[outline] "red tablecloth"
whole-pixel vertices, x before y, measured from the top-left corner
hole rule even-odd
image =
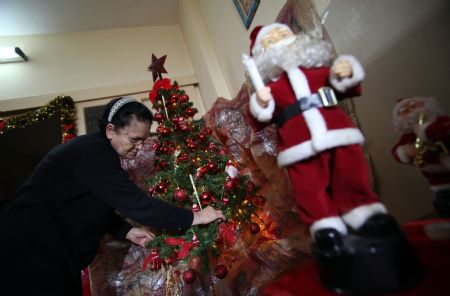
[[[413,246],[418,257],[427,270],[426,276],[413,288],[401,292],[385,294],[383,295],[396,296],[450,296],[450,240],[440,240],[430,239],[425,232],[425,227],[433,224],[444,223],[450,223],[450,219],[434,219],[432,220],[416,221],[404,225],[404,230],[408,238]],[[288,296],[293,295],[310,296],[327,296],[336,294],[321,287],[318,274],[315,263],[311,260],[285,273],[273,283],[262,289],[261,294],[266,296]]]

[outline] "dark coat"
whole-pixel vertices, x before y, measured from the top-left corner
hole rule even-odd
[[[48,153],[35,169],[31,176],[19,190],[15,197],[0,214],[0,260],[1,264],[0,281],[7,283],[27,284],[23,286],[12,287],[15,295],[33,286],[33,295],[52,294],[47,288],[51,286],[55,289],[54,295],[79,294],[79,272],[92,261],[102,237],[107,232],[123,238],[132,227],[117,215],[115,209],[141,224],[159,228],[175,229],[189,227],[193,220],[193,213],[189,210],[178,208],[148,196],[129,180],[127,173],[121,167],[119,157],[108,140],[97,133],[92,135],[78,137],[66,143],[57,146]]]

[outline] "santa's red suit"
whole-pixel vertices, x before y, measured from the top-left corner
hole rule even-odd
[[[419,168],[422,173],[427,179],[431,189],[435,192],[443,190],[450,190],[450,157],[448,154],[448,149],[450,149],[450,118],[447,116],[438,116],[436,119],[419,127],[417,135],[415,133],[411,132],[403,134],[397,144],[392,148],[391,153],[398,162],[406,164],[413,164],[415,160],[406,154],[406,149],[415,143],[418,137],[424,144],[433,144],[440,143],[440,145],[436,146],[437,151],[428,151],[423,154],[423,163]]]
[[[279,128],[278,165],[287,168],[293,191],[293,195],[297,203],[301,219],[310,226],[311,233],[324,228],[333,228],[344,234],[348,232],[345,223],[355,229],[359,229],[368,218],[377,213],[387,213],[385,208],[370,188],[367,165],[360,145],[364,140],[362,133],[354,126],[350,119],[337,105],[333,107],[313,107],[288,120]],[[353,68],[353,76],[339,80],[330,78],[330,67],[310,68],[295,67],[283,73],[276,81],[268,83],[273,97],[265,108],[259,105],[254,93],[250,99],[250,112],[259,122],[268,122],[284,108],[302,98],[317,92],[320,87],[331,86],[336,92],[338,98],[360,95],[359,84],[364,76],[363,68],[353,56],[341,56],[336,62],[342,59],[349,61]]]

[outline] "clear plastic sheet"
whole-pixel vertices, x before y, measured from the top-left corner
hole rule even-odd
[[[143,147],[138,153],[134,159],[121,159],[121,164],[124,169],[128,172],[131,180],[136,184],[143,190],[147,192],[149,186],[146,181],[148,177],[154,173],[155,169],[153,163],[155,152],[155,146],[158,142],[158,139],[155,137],[151,137],[146,139],[143,145]]]

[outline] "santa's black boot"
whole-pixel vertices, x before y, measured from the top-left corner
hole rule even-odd
[[[343,243],[341,234],[336,230],[332,228],[326,228],[317,231],[314,236],[315,240],[316,247],[322,251],[325,252],[335,252],[337,253],[341,251],[343,247]]]
[[[340,294],[363,295],[374,293],[397,291],[413,286],[424,276],[424,270],[413,253],[412,249],[398,224],[392,216],[384,214],[379,214],[368,219],[360,229],[355,233],[340,237],[339,248],[323,248],[317,241],[316,234],[316,242],[313,246],[313,253],[316,260],[321,280],[325,287]]]
[[[433,204],[436,211],[439,216],[445,218],[450,218],[450,190],[443,190],[436,192],[436,194],[435,199],[433,203]]]

